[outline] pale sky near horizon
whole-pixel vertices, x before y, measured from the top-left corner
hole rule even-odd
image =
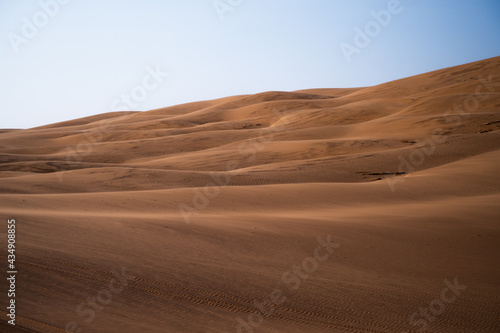
[[[500,0],[399,0],[358,0],[135,0],[0,0],[0,92],[1,128],[27,128],[106,112],[122,110],[148,110],[188,102],[274,90],[290,91],[299,89],[368,86],[443,68],[493,57],[500,55]],[[354,53],[347,57],[341,49],[351,44]]]

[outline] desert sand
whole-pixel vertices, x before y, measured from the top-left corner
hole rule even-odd
[[[16,327],[6,324],[7,296],[0,297],[1,332],[199,332],[500,332],[500,173],[500,57],[469,64],[448,68],[371,87],[342,89],[314,89],[290,92],[267,92],[192,103],[143,112],[113,112],[30,129],[0,130],[0,211],[3,220],[16,219],[17,255]],[[6,271],[6,227],[2,228],[2,267]],[[2,277],[2,296],[9,287]]]

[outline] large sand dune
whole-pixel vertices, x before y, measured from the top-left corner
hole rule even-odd
[[[107,332],[500,332],[500,207],[500,57],[365,88],[339,89],[314,89],[292,92],[268,92],[186,104],[144,112],[115,112],[24,130],[0,130],[0,207],[3,219],[17,219],[17,326],[6,325],[6,297],[1,297],[1,332]],[[4,228],[1,247],[7,248]],[[1,290],[8,289],[4,278]]]

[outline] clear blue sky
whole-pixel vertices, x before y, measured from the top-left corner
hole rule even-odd
[[[194,101],[273,90],[293,90],[313,88],[367,86],[450,66],[457,65],[500,55],[500,0],[400,0],[400,6],[390,4],[393,0],[183,0],[0,0],[0,92],[1,128],[26,128],[116,110],[145,110]],[[348,62],[340,46],[349,44],[355,47],[356,26],[362,31],[368,27],[372,36],[369,44],[359,39],[357,53],[352,53]],[[376,25],[371,12],[383,10],[393,9],[390,20],[383,16]],[[170,74],[156,74],[156,79],[148,72],[157,71]]]

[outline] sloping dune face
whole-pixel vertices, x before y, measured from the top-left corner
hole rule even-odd
[[[192,103],[144,112],[114,112],[31,129],[0,131],[0,206],[3,220],[16,219],[17,308],[15,328],[7,323],[5,296],[1,301],[1,332],[495,332],[499,331],[500,175],[500,57],[365,88],[308,90],[292,92],[269,92]],[[2,288],[9,289],[4,278]]]

